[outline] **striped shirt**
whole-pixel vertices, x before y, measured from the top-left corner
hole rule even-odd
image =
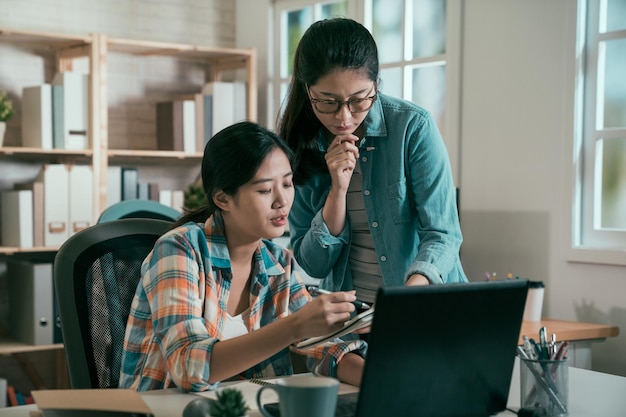
[[[218,383],[209,385],[211,352],[214,344],[223,338],[232,273],[221,214],[216,213],[203,224],[188,223],[167,233],[158,240],[142,265],[142,275],[131,307],[125,338],[119,388],[132,388],[140,391],[177,386],[185,391],[202,391],[218,388]],[[244,320],[249,333],[296,311],[311,300],[300,277],[299,269],[290,251],[264,239],[255,252],[250,289],[250,309]],[[241,378],[263,378],[293,374],[293,367],[289,353],[290,349],[307,357],[307,368],[315,373],[336,377],[336,364],[347,353],[352,351],[364,357],[367,348],[363,340],[345,341],[338,341],[304,351],[287,347],[242,373]]]

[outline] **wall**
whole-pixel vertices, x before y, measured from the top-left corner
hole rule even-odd
[[[545,316],[615,325],[621,326],[621,336],[592,345],[593,369],[626,376],[626,302],[626,268],[622,267],[568,262],[564,253],[568,245],[568,190],[571,186],[571,143],[573,134],[576,2],[571,0],[531,1],[506,0],[473,0],[464,2],[463,35],[461,157],[461,223],[465,239],[462,249],[462,260],[471,279],[483,279],[485,271],[496,272],[501,278],[509,272],[546,282]]]

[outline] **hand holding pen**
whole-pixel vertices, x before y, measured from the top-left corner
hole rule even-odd
[[[316,286],[307,286],[306,288],[308,291],[312,296],[316,296],[322,294],[331,294],[331,292],[326,290],[324,290]],[[368,304],[359,300],[356,300],[351,303],[358,309],[365,310],[370,308],[372,307]]]

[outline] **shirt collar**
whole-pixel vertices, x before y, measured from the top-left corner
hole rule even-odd
[[[230,257],[226,241],[223,217],[219,211],[217,211],[207,219],[205,226],[205,233],[209,248],[209,253],[213,266],[222,269],[231,269]],[[255,276],[263,286],[268,283],[268,276],[281,275],[286,272],[283,267],[271,252],[263,240],[261,240],[254,256],[255,258]]]

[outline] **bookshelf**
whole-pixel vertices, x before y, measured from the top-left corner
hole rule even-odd
[[[112,56],[123,55],[139,59],[148,59],[156,57],[194,63],[204,68],[204,82],[222,80],[224,75],[239,71],[244,71],[247,98],[246,115],[248,120],[257,121],[257,84],[256,51],[252,49],[221,48],[186,44],[135,40],[109,37],[105,34],[76,35],[28,31],[0,27],[0,44],[7,44],[33,53],[51,56],[56,72],[71,71],[75,59],[87,58],[89,71],[89,92],[90,102],[88,118],[89,122],[88,137],[89,149],[77,151],[61,149],[47,150],[17,146],[0,147],[0,165],[5,161],[22,161],[34,163],[71,163],[91,165],[93,169],[94,209],[93,218],[96,219],[106,206],[106,175],[108,166],[135,164],[148,167],[157,167],[167,165],[179,168],[189,166],[195,171],[192,175],[197,177],[202,152],[189,153],[151,149],[137,149],[116,147],[109,140],[110,124],[110,104],[107,98],[113,83],[109,76]],[[55,248],[17,248],[0,246],[0,254],[7,255],[16,253],[55,250]],[[164,94],[147,96],[148,105],[154,105],[159,98],[163,99]]]
[[[56,72],[73,71],[76,59],[87,66],[89,75],[88,149],[78,151],[61,149],[43,149],[19,146],[14,139],[8,146],[0,147],[0,165],[18,162],[31,164],[62,163],[89,165],[93,170],[93,220],[97,219],[106,206],[107,194],[107,170],[110,165],[137,165],[151,174],[155,172],[160,181],[168,174],[164,168],[180,171],[172,176],[185,186],[197,177],[203,152],[188,152],[164,151],[148,146],[137,148],[131,131],[123,144],[111,139],[117,136],[115,114],[125,111],[124,105],[139,107],[148,113],[159,100],[201,87],[202,83],[223,80],[227,77],[245,80],[246,90],[246,119],[257,121],[257,82],[256,51],[252,49],[239,49],[116,38],[101,33],[81,35],[28,31],[0,27],[0,44],[20,51],[17,59],[25,54],[44,58],[41,64],[44,81],[49,83]],[[164,66],[181,64],[183,80],[187,67],[201,75],[196,77],[196,85],[186,85],[180,91],[173,87],[159,90],[148,84],[134,98],[117,94],[125,89],[116,85],[124,77],[119,74],[130,73],[142,65],[149,66],[160,60],[167,60]],[[45,247],[25,248],[0,246],[0,263],[11,257],[26,258],[54,254],[59,247]],[[46,350],[63,350],[63,344],[32,346],[0,338],[0,355]],[[48,68],[46,62],[53,62],[53,68]],[[0,81],[4,78],[0,66]],[[121,64],[121,70],[114,67]],[[14,89],[21,92],[21,86]]]

